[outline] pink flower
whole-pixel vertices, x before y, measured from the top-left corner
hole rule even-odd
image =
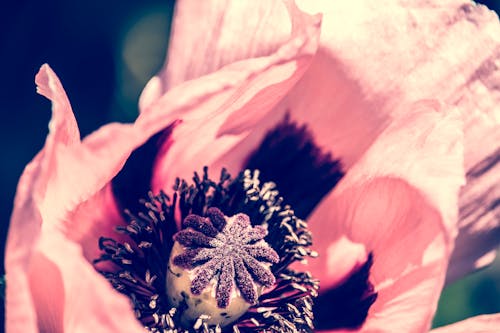
[[[309,260],[308,267],[322,282],[316,310],[319,329],[357,329],[368,332],[427,332],[445,279],[451,280],[491,262],[499,240],[495,206],[498,188],[497,171],[499,115],[494,107],[499,98],[497,66],[500,27],[497,17],[482,7],[458,0],[442,2],[416,1],[410,5],[388,0],[373,6],[369,1],[299,3],[310,12],[321,12],[324,16],[304,14],[290,2],[255,1],[246,3],[185,0],[178,1],[167,67],[145,87],[140,103],[141,113],[134,124],[108,124],[81,141],[71,107],[59,80],[46,64],[36,77],[39,92],[53,102],[53,114],[44,148],[26,168],[20,180],[11,221],[6,252],[7,285],[6,326],[8,332],[143,332],[142,324],[134,316],[129,298],[117,292],[91,264],[101,254],[97,244],[100,237],[117,237],[112,229],[126,223],[120,213],[124,200],[112,182],[133,153],[159,132],[164,133],[150,179],[137,183],[157,193],[162,189],[168,192],[176,177],[187,178],[207,164],[212,171],[226,167],[234,175],[249,165],[259,167],[264,178],[271,176],[308,221],[320,259]],[[476,317],[435,332],[493,332],[500,322],[498,315]],[[338,312],[354,304],[354,314],[365,312],[360,321],[348,324],[330,321]],[[340,298],[340,308],[332,299],[346,293],[342,286],[355,286],[355,298]],[[340,160],[345,176],[334,189],[339,169],[333,158]],[[287,138],[297,138],[296,149],[283,151]],[[134,192],[137,184],[130,179],[126,191]]]

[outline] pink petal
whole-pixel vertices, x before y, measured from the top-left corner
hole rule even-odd
[[[500,187],[498,183],[500,172],[500,165],[499,161],[500,149],[469,169],[467,173],[467,185],[462,189],[460,199],[460,208],[459,234],[456,241],[456,247],[451,259],[451,263],[447,275],[447,283],[452,282],[465,274],[490,264],[495,259],[500,240],[500,211],[497,203],[500,196]],[[478,140],[477,145],[481,145],[482,140]],[[500,128],[496,128],[497,133],[500,133]],[[476,151],[484,150],[478,147]],[[499,138],[496,142],[500,142]]]
[[[53,117],[49,127],[50,131],[43,149],[27,167],[20,180],[9,232],[6,251],[7,290],[6,309],[6,328],[8,332],[35,332],[39,330],[54,332],[64,331],[79,332],[88,331],[113,332],[119,331],[138,332],[142,330],[132,311],[129,300],[112,289],[108,282],[93,269],[92,265],[83,258],[80,245],[68,239],[65,233],[74,221],[67,220],[79,205],[89,199],[109,182],[119,169],[136,144],[133,127],[125,125],[110,125],[93,134],[81,144],[76,123],[64,91],[57,77],[48,66],[44,65],[37,76],[38,90],[53,101]],[[123,144],[103,139],[111,134],[113,139],[122,139]],[[119,316],[114,311],[120,311]]]
[[[457,240],[457,253],[453,255],[448,277],[452,280],[491,261],[498,245],[498,235],[500,227],[498,207],[494,205],[498,198],[498,143],[500,139],[500,114],[496,106],[500,101],[497,64],[499,57],[500,27],[497,16],[483,6],[464,0],[428,1],[420,0],[409,3],[391,0],[374,3],[365,0],[345,1],[299,1],[299,6],[310,13],[324,13],[324,22],[320,48],[310,69],[276,109],[259,123],[249,135],[219,159],[216,165],[226,165],[236,170],[261,141],[266,132],[282,119],[285,112],[291,112],[293,120],[306,124],[314,131],[317,145],[341,159],[346,168],[352,166],[370,146],[388,123],[394,110],[404,110],[401,106],[411,101],[431,97],[455,106],[464,115],[466,167],[468,171],[468,184],[464,187],[460,200],[460,236]],[[251,19],[260,13],[260,3],[255,5],[257,9],[237,10],[225,3],[219,7],[211,2],[202,8],[194,1],[184,1],[179,3],[174,26],[174,40],[169,55],[169,66],[150,83],[152,88],[144,93],[150,101],[174,84],[215,70],[233,61],[265,52],[281,42],[289,26],[282,19]],[[206,39],[204,29],[198,29],[191,23],[202,16],[204,24],[211,25],[210,32],[224,24],[221,34],[213,33],[215,39]],[[248,24],[245,34],[238,30],[242,23]],[[273,4],[268,9],[273,12],[278,8]],[[184,50],[191,50],[188,57],[183,55]]]
[[[112,288],[108,281],[98,274],[83,256],[79,245],[70,241],[58,230],[46,230],[41,236],[32,259],[31,288],[36,301],[40,327],[42,331],[61,332],[143,332],[143,328],[134,316],[129,299]]]
[[[260,87],[280,82],[286,87],[292,84],[307,66],[307,61],[314,53],[318,41],[319,19],[307,16],[309,20],[305,31],[268,57],[234,64],[215,74],[177,87],[144,110],[134,125],[110,124],[91,134],[80,144],[71,110],[58,79],[48,66],[43,66],[37,80],[43,93],[53,99],[54,118],[45,148],[28,167],[20,183],[10,229],[6,256],[7,276],[10,282],[7,291],[7,326],[10,331],[35,331],[38,323],[50,331],[73,328],[83,330],[95,328],[96,322],[86,322],[80,305],[70,303],[78,300],[87,305],[91,297],[95,311],[105,308],[130,309],[129,300],[112,290],[108,284],[84,258],[91,259],[96,251],[92,244],[97,244],[97,237],[106,233],[119,221],[115,203],[109,197],[109,182],[121,168],[131,152],[154,134],[170,126],[180,126],[179,117],[185,125],[178,134],[192,133],[197,135],[198,127],[207,119],[205,111],[213,114],[211,120],[222,125],[232,113],[239,112],[242,105],[271,103],[266,95],[276,91],[261,93]],[[132,312],[124,309],[118,318],[112,310],[101,314],[99,331],[115,331],[119,325],[123,325],[132,332],[139,327]],[[59,281],[65,288],[55,304],[64,304],[64,313],[56,307],[46,309],[43,305],[48,296],[45,291],[51,291]],[[88,292],[85,288],[72,288],[74,273],[81,277],[80,285],[95,285],[96,294]],[[44,265],[48,266],[47,279],[29,281],[27,277],[42,274],[37,270]],[[221,105],[227,106],[229,102],[235,102],[228,108],[220,109]],[[37,324],[36,311],[40,311]],[[185,140],[192,138],[178,135]],[[196,138],[195,142],[204,142]]]
[[[56,142],[67,146],[77,144],[79,143],[80,137],[79,130],[71,106],[64,90],[59,80],[52,71],[49,66],[44,64],[36,76],[37,92],[52,101],[53,101],[53,116],[49,126],[52,135],[48,137],[47,149],[53,148]]]
[[[443,230],[442,219],[435,207],[427,201],[423,194],[400,178],[380,177],[358,186],[351,187],[336,196],[332,196],[331,201],[322,205],[309,221],[313,231],[315,248],[321,256],[315,262],[311,261],[310,269],[313,275],[322,281],[320,293],[334,286],[338,279],[335,275],[327,274],[334,271],[338,264],[331,258],[331,254],[322,250],[331,238],[330,247],[338,237],[345,237],[355,243],[362,244],[374,257],[370,280],[378,294],[378,298],[370,309],[367,320],[360,330],[366,332],[392,330],[399,332],[424,332],[430,325],[440,293],[446,270],[447,261],[451,247]],[[341,257],[349,252],[348,248],[343,250],[339,249],[337,256]]]
[[[289,38],[291,24],[283,1],[261,0],[243,2],[210,0],[201,2],[194,0],[182,0],[175,3],[175,19],[172,26],[172,31],[168,51],[168,65],[163,68],[157,78],[151,80],[141,96],[141,109],[162,95],[169,89],[185,81],[200,77],[213,72],[228,64],[245,59],[271,55]]]
[[[321,234],[313,234],[314,246],[317,249],[322,249],[320,259],[313,260],[309,260],[307,270],[314,272],[316,278],[318,275],[318,270],[323,270],[321,284],[322,291],[330,287],[338,285],[346,279],[349,275],[366,262],[368,255],[365,244],[354,242],[343,233],[329,229],[328,232],[322,229]],[[334,223],[328,220],[328,223]]]
[[[101,253],[98,244],[99,237],[105,237],[117,239],[122,239],[122,236],[115,231],[116,226],[125,224],[118,208],[112,191],[111,184],[107,185],[87,200],[81,203],[70,215],[67,220],[66,231],[66,236],[71,240],[81,245],[84,257],[90,262],[99,257]]]
[[[498,248],[500,227],[499,208],[494,204],[499,198],[500,183],[497,175],[500,171],[498,161],[500,134],[500,112],[497,106],[500,102],[499,71],[497,64],[500,58],[500,26],[497,15],[483,6],[464,0],[428,1],[421,0],[406,3],[390,0],[374,3],[367,1],[299,1],[300,7],[312,13],[321,12],[325,15],[319,54],[324,56],[332,65],[331,73],[341,73],[352,96],[356,110],[360,99],[365,100],[367,115],[382,117],[393,112],[393,107],[409,101],[432,97],[454,106],[464,115],[465,131],[465,165],[468,172],[467,184],[462,190],[460,201],[461,210],[456,252],[452,257],[448,280],[453,280],[490,262]],[[311,121],[312,127],[318,134],[318,141],[328,147],[350,164],[356,160],[357,151],[342,147],[342,129],[322,125],[321,120],[336,119],[330,116],[322,116],[319,111],[316,120]],[[361,123],[356,122],[354,133],[365,136],[365,140],[356,137],[357,143],[370,142],[370,131],[377,130],[376,122],[371,126],[360,117]],[[320,97],[325,107],[347,100],[345,89],[340,89],[340,97],[336,94]],[[306,106],[302,114],[305,120],[311,112],[308,99],[303,99],[298,88],[297,96],[291,96],[290,105],[297,105],[294,99]],[[347,102],[344,107],[351,108]]]
[[[53,164],[53,156],[57,145],[66,146],[71,146],[79,142],[79,133],[74,116],[65,93],[59,81],[48,66],[44,64],[36,79],[39,84],[38,92],[54,100],[53,111],[53,117],[49,127],[50,131],[45,144],[45,151],[38,154],[26,168],[19,182],[7,240],[5,264],[7,280],[9,281],[6,291],[6,331],[11,332],[18,332],[22,331],[31,332],[37,331],[37,322],[33,299],[31,294],[27,272],[29,270],[32,253],[32,246],[36,241],[40,232],[41,222],[40,212],[32,207],[43,201],[48,181],[47,174]]]
[[[494,314],[492,315],[483,315],[470,318],[466,320],[432,330],[431,332],[436,333],[489,333],[498,332],[500,325],[500,314]]]
[[[187,80],[213,72],[233,61],[269,54],[287,39],[291,25],[296,32],[305,24],[292,10],[292,25],[287,17],[284,4],[294,7],[294,1],[254,1],[244,4],[233,2],[207,1],[201,7],[197,1],[183,0],[177,3],[173,28],[173,33],[169,49],[168,62],[158,76],[151,80],[141,98],[141,110],[147,107],[166,90]],[[342,157],[344,166],[350,166],[368,147],[384,127],[388,119],[387,114],[379,110],[385,103],[385,99],[377,99],[365,98],[363,88],[349,77],[330,53],[321,51],[315,57],[313,64],[304,77],[279,106],[264,118],[254,116],[254,112],[241,112],[231,118],[240,118],[240,123],[247,127],[226,124],[219,134],[240,134],[246,128],[252,128],[252,132],[242,138],[214,164],[218,167],[222,165],[237,172],[244,161],[260,142],[266,133],[283,119],[286,112],[292,112],[292,119],[309,125],[315,132],[315,137],[322,148],[334,152],[334,157]],[[312,13],[322,13],[324,8],[320,7],[308,12]],[[284,90],[277,87],[278,93]]]
[[[37,332],[36,314],[32,297],[30,290],[28,277],[26,274],[29,268],[29,262],[32,254],[32,250],[31,246],[36,239],[40,229],[41,221],[38,212],[32,212],[33,200],[31,194],[34,190],[34,185],[39,182],[38,177],[40,173],[40,161],[43,157],[39,155],[25,168],[18,185],[17,192],[14,203],[14,209],[11,219],[6,246],[5,266],[6,270],[6,278],[8,281],[6,288],[5,313],[5,326],[7,332]]]
[[[406,115],[398,118],[387,128],[357,164],[353,166],[338,186],[319,206],[309,220],[320,259],[310,262],[311,272],[322,281],[322,289],[332,287],[339,278],[329,273],[334,271],[336,265],[328,249],[343,237],[364,246],[367,252],[373,252],[374,260],[371,275],[371,281],[379,295],[362,330],[368,332],[381,330],[389,326],[396,331],[423,332],[429,327],[443,283],[448,259],[452,249],[456,227],[454,223],[457,213],[459,188],[463,181],[461,121],[455,112],[444,112],[435,101],[422,101],[406,108]]]
[[[138,121],[138,125],[163,127],[162,123],[182,118],[182,122],[176,126],[169,142],[165,145],[155,168],[152,190],[169,189],[175,177],[191,178],[193,171],[200,171],[203,166],[216,164],[218,158],[230,151],[242,141],[261,119],[265,118],[276,104],[289,90],[304,73],[316,51],[320,24],[320,17],[305,15],[291,5],[290,10],[292,20],[296,27],[290,40],[269,56],[245,60],[225,67],[217,72],[195,80],[186,82],[170,90],[167,94],[144,109]],[[225,163],[231,170],[236,168],[229,163]],[[189,105],[184,110],[178,105]],[[144,117],[149,120],[142,123]],[[217,173],[220,168],[214,167]]]

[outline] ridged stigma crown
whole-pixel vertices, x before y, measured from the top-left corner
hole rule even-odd
[[[210,313],[211,317],[207,322],[225,326],[239,318],[251,305],[255,304],[264,287],[272,287],[276,280],[269,267],[274,263],[279,262],[279,255],[263,240],[268,231],[262,226],[252,227],[248,216],[240,213],[228,218],[217,208],[212,207],[207,210],[206,217],[193,214],[187,216],[183,222],[183,229],[174,235],[175,243],[171,255],[167,273],[168,297],[173,306],[185,305],[181,320],[187,323],[194,322],[201,314]]]

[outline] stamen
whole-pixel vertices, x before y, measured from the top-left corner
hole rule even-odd
[[[292,209],[285,205],[273,183],[260,183],[258,171],[244,171],[234,179],[223,169],[218,181],[210,180],[207,168],[200,174],[195,173],[192,185],[183,180],[176,180],[172,197],[161,192],[157,197],[150,193],[148,200],[142,200],[140,208],[134,207],[133,212],[126,210],[127,225],[117,228],[124,235],[126,242],[103,237],[100,241],[102,256],[95,261],[95,267],[107,278],[114,288],[129,297],[137,317],[149,332],[162,332],[219,333],[224,330],[244,333],[263,332],[306,332],[312,330],[312,299],[317,296],[318,284],[308,273],[295,272],[288,267],[296,261],[305,261],[316,254],[310,249],[312,239],[306,222],[296,217]],[[167,294],[175,293],[175,286],[167,281],[167,277],[188,278],[175,300],[169,300]],[[202,296],[209,290],[213,304],[209,309],[202,303],[188,308],[189,301]],[[248,309],[238,320],[229,309],[234,306]],[[215,254],[220,257],[234,257],[233,260],[213,260]],[[194,320],[185,321],[181,318],[186,314]],[[232,244],[232,251],[222,250]],[[202,277],[195,283],[196,274]],[[183,229],[179,231],[177,225],[182,225]]]

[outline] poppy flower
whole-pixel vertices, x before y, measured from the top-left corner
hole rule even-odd
[[[494,177],[498,121],[494,114],[495,85],[494,46],[498,44],[499,21],[483,8],[453,0],[439,6],[426,2],[407,8],[389,0],[380,10],[362,1],[334,4],[317,3],[324,16],[303,13],[291,2],[208,2],[178,1],[167,67],[147,85],[140,99],[140,115],[134,124],[108,124],[81,140],[70,104],[58,79],[46,64],[36,76],[38,91],[53,102],[53,114],[45,146],[26,168],[18,185],[6,251],[7,286],[6,331],[136,332],[168,329],[268,331],[308,331],[314,323],[319,330],[403,331],[419,332],[428,331],[451,256],[449,280],[491,261],[491,251],[498,242],[498,225],[494,217]],[[437,332],[494,331],[499,316],[485,316],[442,328]],[[465,48],[454,49],[463,36],[475,36]],[[224,311],[234,300],[248,308]],[[457,199],[464,180],[464,149],[468,182]],[[479,144],[476,136],[480,135],[492,145]],[[190,311],[198,305],[214,311]],[[491,40],[491,49],[477,49]],[[227,325],[222,322],[227,315],[234,316]],[[318,298],[316,278],[322,283]],[[209,321],[220,316],[219,326]]]

